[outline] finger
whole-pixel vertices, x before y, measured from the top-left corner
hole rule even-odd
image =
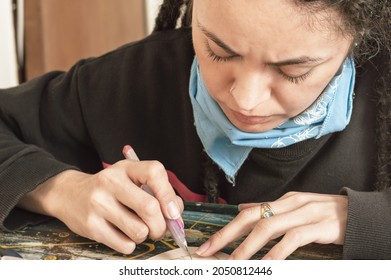
[[[180,212],[182,213],[184,210],[184,204],[182,198],[178,196],[176,196],[177,204],[179,207]]]
[[[275,213],[281,214],[292,211],[303,206],[304,205],[310,202],[321,202],[332,201],[339,195],[328,195],[312,193],[298,192],[288,192],[280,198],[272,202],[267,202],[271,206]],[[249,208],[258,206],[262,203],[245,203],[238,206],[239,211]]]
[[[245,209],[253,207],[258,206],[261,204],[259,203],[242,203],[244,204],[239,204],[238,206],[238,210],[241,211]]]
[[[322,202],[335,200],[336,197],[340,197],[342,195],[321,194],[317,193],[301,192],[288,192],[274,202],[279,204],[282,203],[293,206],[298,206],[303,205],[309,202]]]
[[[233,252],[230,257],[230,259],[248,259],[250,258],[271,240],[283,235],[293,229],[299,227],[315,223],[321,220],[326,216],[325,211],[319,211],[324,208],[315,207],[315,204],[320,204],[317,202],[315,203],[311,202],[295,210],[281,214],[275,215],[266,219],[260,219],[252,231],[247,237]],[[295,246],[301,246],[295,244],[291,244]]]
[[[103,218],[112,224],[138,244],[147,238],[149,231],[149,229],[145,222],[133,212],[130,209],[134,208],[134,200],[128,198],[132,197],[137,199],[136,195],[131,196],[136,192],[139,192],[141,196],[150,196],[138,188],[138,187],[131,183],[127,176],[122,175],[125,179],[121,180],[121,174],[116,174],[115,178],[120,181],[115,183],[109,188],[94,191],[90,195],[88,206],[91,212]],[[165,226],[162,215],[161,214],[162,224],[161,234],[164,234]],[[112,190],[109,193],[106,189]],[[126,185],[127,182],[130,185]]]
[[[126,207],[119,203],[115,208],[116,209],[111,208],[111,211],[107,212],[108,214],[107,220],[114,225],[133,241],[138,244],[144,241],[148,236],[149,232],[149,228],[139,216],[132,212]]]
[[[166,225],[165,220],[161,211],[160,205],[157,199],[133,184],[129,184],[127,187],[126,185],[117,192],[116,197],[122,204],[136,212],[136,213],[146,225],[148,228],[149,235],[151,239],[158,240],[165,234],[166,230]],[[125,220],[123,220],[118,222],[121,224],[121,228],[127,228]],[[140,233],[142,235],[142,228]],[[116,213],[113,210],[112,213]]]
[[[310,200],[309,196],[311,195],[310,193],[288,192],[274,202],[274,204],[279,205],[286,203],[287,205],[291,207],[294,205],[301,204],[305,203]],[[239,211],[252,207],[258,206],[263,202],[259,202],[257,203],[243,203],[237,206]],[[280,207],[279,212],[280,213],[282,213],[291,209],[289,208]],[[271,204],[271,201],[267,203]],[[292,203],[292,201],[294,202],[296,203]]]
[[[284,213],[292,210],[302,205],[308,201],[309,201],[309,198],[298,198],[296,194],[292,194],[288,196],[284,196],[277,200],[273,202],[267,202],[272,208],[273,209],[275,213]],[[249,208],[255,207],[259,207],[263,202],[259,202],[261,203],[248,203],[240,204],[238,207],[238,211],[242,211]]]
[[[156,161],[146,161],[136,162],[128,161],[131,166],[126,169],[129,177],[132,181],[147,185],[152,191],[161,206],[161,210],[166,218],[173,219],[178,219],[181,214],[180,207],[178,203],[176,194],[173,188],[169,182],[167,173],[164,167],[160,162]]]
[[[118,230],[111,224],[104,220],[100,220],[94,223],[96,230],[90,235],[92,237],[86,236],[113,249],[118,252],[125,254],[131,254],[135,250],[136,246],[135,242],[128,238],[128,237]]]
[[[238,239],[242,236],[248,233],[253,227],[260,217],[260,212],[259,207],[252,207],[242,211],[229,223],[216,233],[207,241],[196,250],[196,253],[201,256],[210,256],[212,255],[226,246],[231,242]]]
[[[264,259],[271,260],[281,260],[285,259],[300,247],[304,246],[311,243],[315,241],[315,236],[317,236],[322,227],[318,224],[311,224],[292,229],[286,233],[282,239],[275,245],[274,245],[264,257]]]
[[[273,226],[273,222],[276,218],[274,216],[269,218],[263,219],[258,223],[256,225],[253,230],[241,244],[233,251],[229,257],[229,259],[234,260],[245,259],[249,259],[263,247],[271,240],[274,233],[272,228]]]

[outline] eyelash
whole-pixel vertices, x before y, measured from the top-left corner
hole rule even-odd
[[[295,84],[299,84],[301,82],[305,81],[305,79],[309,77],[311,73],[311,71],[309,71],[306,73],[302,75],[295,77],[290,76],[286,74],[279,69],[277,69],[278,74],[288,81]]]
[[[238,56],[234,56],[222,57],[215,54],[210,47],[209,43],[206,43],[206,49],[208,57],[210,57],[211,58],[213,62],[226,62],[231,60],[237,57]]]
[[[311,71],[308,72],[302,75],[295,77],[290,76],[286,74],[282,71],[280,69],[276,68],[278,74],[288,81],[295,84],[298,84],[303,81],[310,76],[311,72]],[[209,43],[206,43],[206,48],[208,57],[212,59],[213,62],[227,62],[239,56],[234,56],[222,57],[215,54],[210,47]]]

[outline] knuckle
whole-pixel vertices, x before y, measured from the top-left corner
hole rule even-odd
[[[292,192],[292,195],[290,197],[293,201],[293,203],[299,205],[306,204],[309,200],[309,198],[307,194],[298,192]]]
[[[303,242],[303,232],[300,228],[296,228],[291,230],[286,233],[284,238],[286,238],[289,243],[292,244],[297,244],[297,246],[301,246]]]
[[[295,195],[299,192],[292,191],[290,191],[286,193],[282,196],[281,196],[279,200],[282,199],[290,197]]]
[[[289,195],[290,195],[290,196],[299,194],[301,192],[294,191],[290,191],[286,194]]]
[[[110,169],[111,170],[107,169],[96,174],[95,177],[94,186],[95,184],[96,188],[104,188],[108,186],[120,186],[122,185],[119,178],[121,177],[118,173]]]
[[[142,242],[148,237],[149,231],[148,227],[143,223],[137,220],[130,219],[125,216],[121,218],[122,229],[121,231],[135,242],[137,243],[137,244]]]
[[[315,214],[319,214],[315,212],[318,212],[319,207],[318,207],[320,203],[319,202],[311,201],[310,201],[308,202],[303,206],[304,210],[309,211],[310,211]]]
[[[242,220],[245,221],[255,220],[260,219],[260,212],[259,207],[250,207],[240,211],[240,212],[237,217]]]
[[[104,207],[104,203],[103,201],[105,197],[105,196],[102,192],[98,191],[93,191],[89,197],[88,203],[91,209],[91,210],[95,210],[100,209]]]
[[[323,203],[321,203],[314,201],[309,201],[308,203],[307,201],[303,207],[303,208],[306,213],[311,213],[313,217],[315,215],[316,217],[319,213],[320,215],[322,212],[319,206]]]
[[[168,233],[166,228],[162,227],[163,228],[157,228],[152,231],[152,229],[149,233],[149,237],[153,240],[160,240],[162,238]]]
[[[216,243],[220,243],[223,239],[224,241],[224,230],[220,230],[216,232],[212,237],[213,242]]]
[[[161,162],[154,160],[155,161],[150,161],[148,162],[147,171],[148,175],[149,173],[149,178],[153,180],[153,179],[158,178],[167,177],[166,171],[165,168]]]
[[[86,236],[87,237],[100,243],[103,241],[103,235],[101,231],[100,230],[96,230],[96,220],[92,218],[88,218],[86,221],[85,225],[86,225],[84,232],[85,232]]]
[[[267,219],[262,219],[254,226],[254,230],[260,232],[258,231],[262,231],[264,234],[265,232],[268,237],[273,236],[274,230],[273,224],[269,218],[265,218]]]
[[[143,241],[147,239],[149,232],[149,231],[148,227],[144,225],[145,226],[142,226],[138,227],[134,234],[134,235],[133,239],[135,243],[139,244],[143,242]]]
[[[329,217],[330,216],[328,211],[330,210],[330,207],[326,207],[328,206],[326,204],[322,202],[310,201],[305,204],[302,208],[304,213],[310,213],[310,215],[303,215],[303,218],[305,218],[305,223],[309,223],[316,222],[325,217]]]
[[[95,178],[97,185],[104,185],[108,184],[111,180],[112,176],[111,175],[112,172],[111,171],[107,169],[108,170],[104,170],[96,174]]]
[[[150,196],[151,197],[146,198],[141,210],[145,216],[154,216],[159,212],[161,212],[159,202],[154,197]]]

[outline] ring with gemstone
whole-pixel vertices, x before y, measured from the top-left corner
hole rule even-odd
[[[270,205],[267,203],[261,203],[260,205],[261,215],[261,219],[264,218],[268,218],[273,216],[274,214],[274,212]]]

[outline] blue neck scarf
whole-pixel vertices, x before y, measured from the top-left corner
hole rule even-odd
[[[191,70],[189,90],[194,113],[196,129],[206,152],[212,159],[225,173],[228,179],[233,182],[237,172],[253,148],[281,148],[312,138],[319,138],[327,134],[343,130],[349,123],[352,111],[352,103],[355,78],[355,68],[353,59],[349,57],[344,61],[340,73],[335,76],[313,104],[299,115],[266,132],[254,133],[243,132],[235,127],[227,118],[217,103],[212,99],[207,90],[200,72],[197,58],[195,56]]]

